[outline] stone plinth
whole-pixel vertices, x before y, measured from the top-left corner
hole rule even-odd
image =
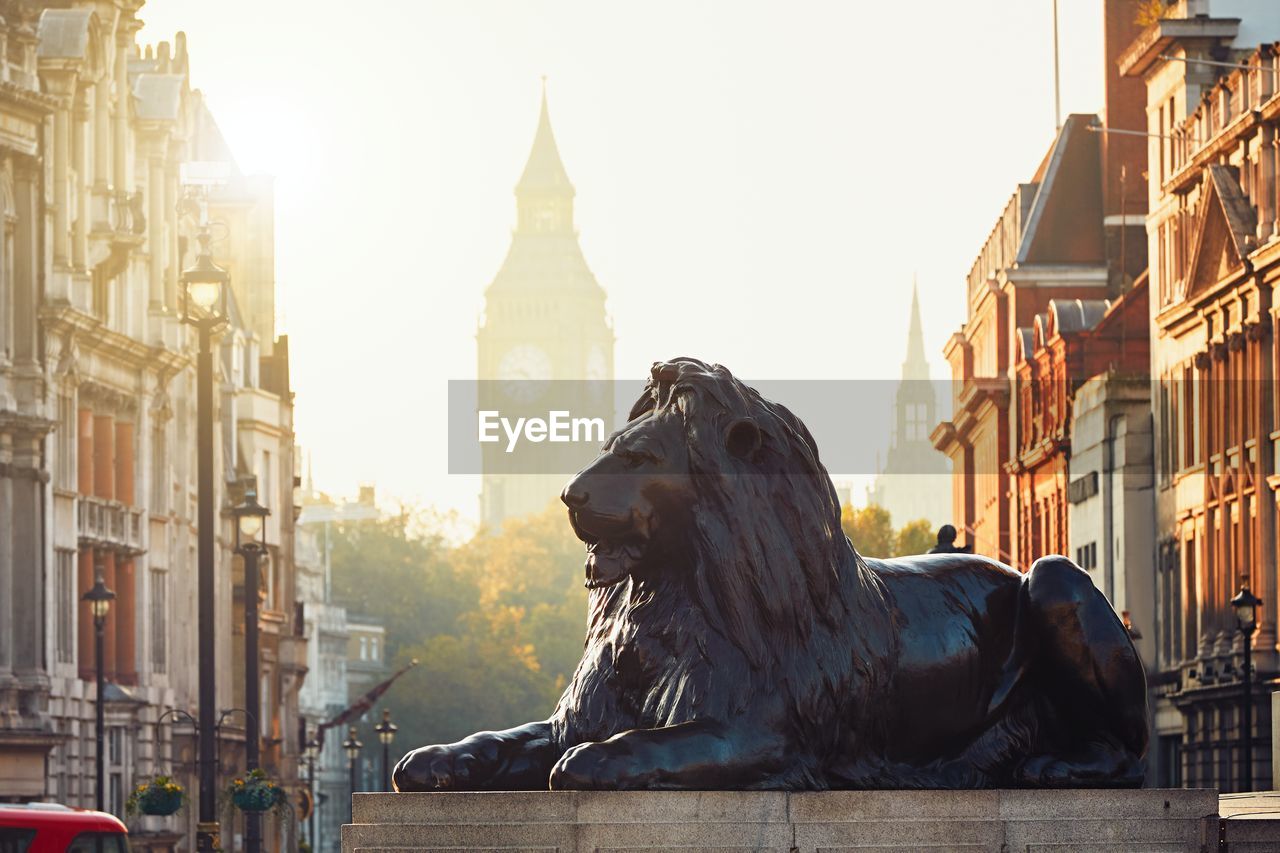
[[[1218,797],[1214,790],[1155,789],[1090,791],[851,791],[789,794],[782,792],[523,792],[354,795],[354,824],[342,827],[342,853],[452,851],[538,851],[542,853],[626,853],[630,851],[768,851],[810,853],[913,851],[980,853],[1106,853],[1117,850],[1174,853],[1217,849]]]

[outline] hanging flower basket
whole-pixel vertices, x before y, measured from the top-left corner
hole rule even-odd
[[[284,798],[284,791],[276,782],[268,778],[263,770],[256,769],[243,776],[233,780],[228,790],[233,805],[245,812],[264,812],[280,804]]]
[[[167,776],[159,776],[146,783],[139,785],[130,796],[126,804],[126,811],[131,814],[138,813],[151,816],[168,816],[178,812],[185,800],[184,788]]]

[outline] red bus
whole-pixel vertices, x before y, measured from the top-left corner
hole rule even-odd
[[[0,805],[0,853],[129,853],[127,829],[119,819],[107,813],[72,808],[57,804],[36,803],[24,805]]]

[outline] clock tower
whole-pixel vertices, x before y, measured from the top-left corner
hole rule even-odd
[[[504,395],[524,409],[537,404],[537,396],[555,397],[554,408],[573,407],[576,395],[599,411],[602,394],[610,395],[606,411],[611,412],[614,334],[605,309],[606,296],[588,266],[580,248],[573,215],[575,191],[562,162],[550,123],[544,82],[540,114],[532,149],[515,190],[517,217],[508,253],[485,293],[485,308],[477,333],[479,377],[487,408],[503,409]],[[481,521],[496,529],[505,519],[542,510],[557,497],[574,470],[515,473],[503,466],[504,459],[496,454],[484,463],[481,499]],[[555,379],[554,387],[542,384]]]

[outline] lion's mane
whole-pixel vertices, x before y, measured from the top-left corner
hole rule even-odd
[[[789,724],[815,728],[803,742],[829,744],[854,734],[866,712],[850,703],[867,702],[882,686],[886,648],[871,648],[863,638],[892,636],[883,590],[842,532],[837,494],[806,426],[786,407],[766,400],[723,367],[686,357],[654,365],[650,382],[630,413],[631,419],[666,408],[677,410],[684,424],[696,494],[691,552],[694,577],[673,579],[652,590],[637,591],[633,580],[592,592],[586,654],[556,713],[568,738],[599,739],[633,727],[670,725],[705,716],[724,720],[765,696],[783,692]],[[649,659],[666,656],[647,681],[628,686],[613,671],[636,648]],[[724,438],[731,425],[748,418],[759,430],[759,443],[745,455],[731,453]]]

